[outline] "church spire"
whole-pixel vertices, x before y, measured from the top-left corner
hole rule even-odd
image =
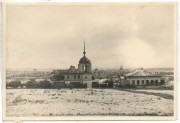
[[[85,40],[84,42],[84,53],[83,51],[84,57],[86,53],[85,50]]]

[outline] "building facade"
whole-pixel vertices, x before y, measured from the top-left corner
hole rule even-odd
[[[83,56],[79,61],[78,67],[76,70],[75,66],[70,66],[70,68],[69,69],[61,70],[63,69],[57,70],[53,70],[51,78],[52,81],[61,82],[65,82],[66,84],[70,83],[72,84],[76,83],[87,84],[87,87],[91,87],[92,85],[92,65],[90,60],[86,57],[85,44],[84,42],[84,49]]]
[[[129,85],[134,86],[154,86],[163,85],[165,83],[165,79],[161,76],[157,74],[153,73],[150,72],[145,70],[142,68],[140,69],[139,69],[133,72],[129,73],[125,75],[126,80],[129,82]]]

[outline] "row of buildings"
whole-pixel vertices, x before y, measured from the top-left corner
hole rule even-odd
[[[76,69],[75,66],[70,66],[70,68],[68,69],[63,70],[61,69],[57,70],[53,70],[52,74],[51,75],[51,79],[52,81],[70,83],[75,83],[79,82],[83,84],[87,84],[87,87],[90,88],[92,87],[92,83],[95,82],[99,82],[97,81],[96,81],[96,77],[93,76],[94,73],[92,71],[92,64],[90,60],[86,57],[85,42],[84,45],[84,49],[83,56],[79,61],[78,67]],[[156,86],[163,85],[165,82],[165,78],[159,74],[153,73],[141,68],[129,73],[121,75],[117,77],[113,78],[111,78],[113,82],[122,86]],[[110,79],[108,78],[107,78],[103,80]]]

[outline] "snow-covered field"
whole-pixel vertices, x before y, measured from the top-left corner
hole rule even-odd
[[[7,89],[6,104],[6,115],[9,116],[51,116],[74,115],[119,115],[123,116],[136,115],[134,116],[143,115],[173,115],[173,99],[164,99],[164,98],[152,95],[149,95],[124,91],[109,89],[91,89],[93,90],[87,89],[72,89],[74,90],[64,89],[59,90],[51,89]]]
[[[174,90],[155,90],[151,89],[153,90],[147,89],[139,89],[137,90],[133,90],[136,91],[142,91],[140,92],[144,91],[147,92],[160,93],[165,94],[174,95]]]

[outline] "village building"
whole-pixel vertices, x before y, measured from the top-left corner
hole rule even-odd
[[[153,73],[146,70],[142,68],[140,69],[138,69],[133,72],[126,74],[125,77],[130,86],[154,86],[163,85],[165,83],[165,79],[159,74]]]
[[[91,87],[92,85],[92,70],[91,72],[92,66],[91,61],[86,57],[85,44],[84,42],[84,49],[83,56],[79,61],[78,67],[76,70],[75,66],[73,66],[71,65],[69,69],[61,70],[63,69],[57,70],[53,70],[52,75],[52,76],[51,80],[55,81],[53,82],[60,85],[60,83],[62,83],[69,84],[69,83],[75,86],[79,86],[79,84],[87,84],[87,87]]]

